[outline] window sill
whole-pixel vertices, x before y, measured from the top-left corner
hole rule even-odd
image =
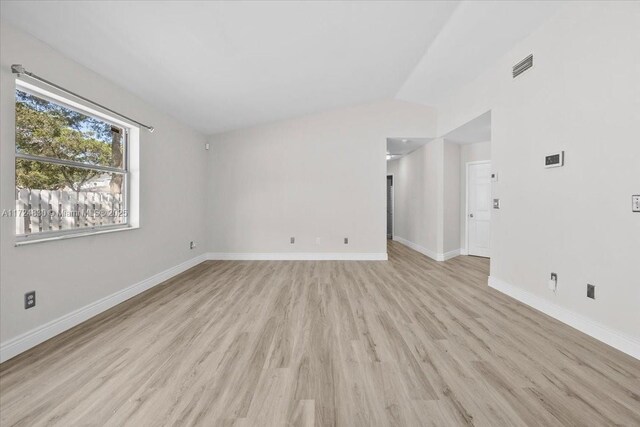
[[[91,230],[84,232],[72,233],[66,234],[62,234],[54,236],[24,240],[20,240],[15,242],[16,247],[46,242],[64,240],[82,237],[113,233],[125,231],[134,230],[139,228],[139,226],[126,226],[101,230]]]

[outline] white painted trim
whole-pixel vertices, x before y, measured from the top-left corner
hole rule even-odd
[[[465,243],[464,254],[467,255],[469,254],[469,192],[469,165],[487,164],[491,165],[491,160],[481,160],[479,161],[474,161],[466,162],[465,171]],[[491,219],[490,222],[490,229],[492,229],[491,224]],[[491,250],[491,248],[488,249]]]
[[[117,292],[60,317],[0,344],[0,362],[3,362],[53,337],[113,307],[163,282],[197,265],[206,260],[206,255],[202,254],[141,281]]]
[[[460,255],[461,254],[461,250],[459,249],[454,249],[456,250],[449,251],[442,254],[442,261],[445,261],[451,259]]]
[[[436,261],[445,261],[460,255],[461,250],[458,249],[444,253],[445,254],[435,252],[421,246],[404,238],[397,236],[393,236],[393,240],[398,242],[418,252],[419,252]]]
[[[398,242],[414,250],[423,254],[432,259],[437,261],[438,257],[437,253],[408,240],[399,236],[394,235],[393,240]]]
[[[547,300],[515,286],[507,283],[491,275],[488,280],[489,286],[527,305],[552,317],[582,332],[619,350],[635,358],[640,360],[640,341],[637,339],[610,328],[598,322],[576,313]]]
[[[139,226],[131,226],[126,224],[115,227],[105,229],[95,228],[81,232],[74,230],[75,232],[63,234],[55,234],[57,235],[42,238],[38,238],[38,234],[32,234],[24,237],[36,237],[32,240],[20,240],[15,242],[13,245],[17,247],[54,241],[71,239],[80,237],[84,237],[119,232],[139,229]]]
[[[387,173],[385,177],[385,203],[386,201],[386,178],[390,176],[392,177],[392,235],[391,233],[392,240],[396,230],[396,226],[395,222],[396,218],[395,211],[395,188],[396,182],[395,177],[393,173]],[[385,224],[385,237],[388,236],[386,232],[386,221]]]
[[[207,260],[313,260],[317,261],[328,260],[343,260],[366,261],[385,261],[389,259],[387,253],[207,253]]]

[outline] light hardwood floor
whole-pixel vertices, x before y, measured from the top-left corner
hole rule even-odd
[[[556,425],[640,425],[640,362],[586,336],[487,287],[488,260],[463,256],[439,264],[401,245],[390,242],[390,262],[310,261],[208,261],[5,363],[0,366],[0,425],[120,426],[205,425],[301,425],[416,426],[481,425],[485,426]]]

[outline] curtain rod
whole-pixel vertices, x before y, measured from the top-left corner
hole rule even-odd
[[[13,74],[17,74],[19,76],[24,75],[56,88],[101,108],[120,117],[137,124],[145,128],[150,132],[154,132],[154,127],[144,124],[125,115],[117,112],[96,102],[71,91],[60,86],[34,74],[28,71],[20,64],[12,64],[11,69]]]

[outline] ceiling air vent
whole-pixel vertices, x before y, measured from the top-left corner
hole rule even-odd
[[[530,55],[515,65],[512,72],[513,74],[513,78],[515,78],[533,66],[533,55]]]

